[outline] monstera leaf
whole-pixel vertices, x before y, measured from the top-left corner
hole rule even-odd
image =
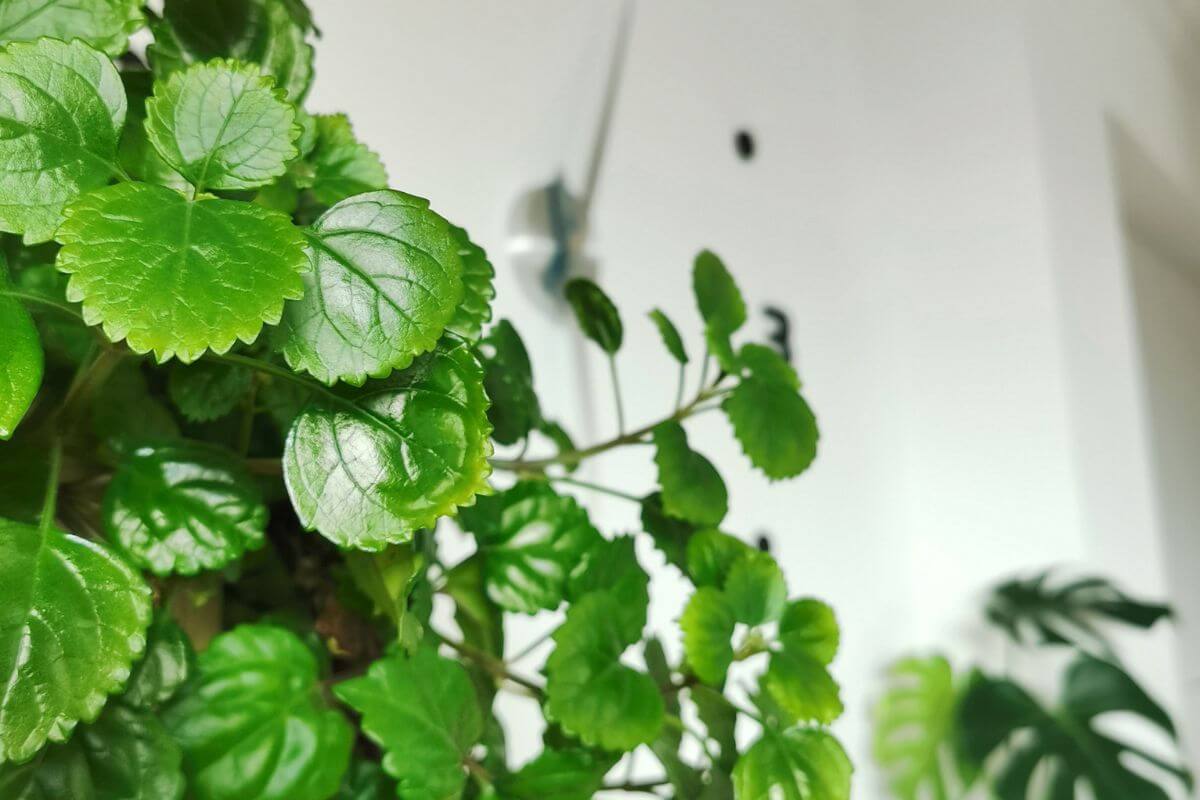
[[[852,766],[842,747],[832,735],[820,729],[800,728],[780,731],[767,727],[762,736],[738,761],[733,773],[734,792],[737,800],[849,800]]]
[[[7,687],[0,697],[0,761],[22,762],[32,757],[46,741],[63,742],[78,722],[95,720],[108,696],[123,685],[130,674],[130,665],[145,647],[145,632],[151,617],[150,590],[132,569],[101,546],[44,525],[38,528],[0,519],[0,685]]]
[[[1077,787],[1086,784],[1094,800],[1168,800],[1168,774],[1190,791],[1193,781],[1187,769],[1167,763],[1133,744],[1119,740],[1095,726],[1099,717],[1112,712],[1132,713],[1174,738],[1177,733],[1168,715],[1124,671],[1112,664],[1086,655],[1080,656],[1066,672],[1059,709],[1049,712],[1012,681],[991,678],[979,672],[972,674],[959,707],[958,721],[964,754],[979,767],[987,761],[992,792],[998,800],[1030,800],[1041,797],[1069,799],[1084,796]],[[1163,777],[1152,780],[1131,767],[1138,762],[1163,770]],[[988,759],[995,753],[998,760],[994,765]]]
[[[491,449],[481,368],[468,347],[453,345],[430,354],[400,378],[364,392],[351,401],[332,395],[318,398],[296,418],[285,446],[283,463],[285,483],[301,522],[342,546],[378,551],[388,543],[408,542],[416,529],[432,526],[440,516],[454,513],[458,506],[469,504],[478,492],[486,491]]]
[[[1131,598],[1105,579],[1097,577],[1085,577],[1055,586],[1048,571],[1023,579],[1016,579],[1003,583],[994,589],[986,610],[987,618],[1001,628],[1017,643],[1068,644],[1096,655],[1111,655],[1111,648],[1097,623],[1108,622],[1123,624],[1142,629],[1148,629],[1171,614],[1170,608],[1164,605],[1145,602]]]
[[[927,658],[909,658],[896,663],[888,670],[889,688],[875,709],[876,726],[874,748],[875,756],[887,774],[890,788],[896,800],[951,800],[962,796],[973,778],[973,770],[965,763],[959,750],[956,722],[958,696],[950,664],[941,655]]]
[[[337,790],[348,763],[353,733],[342,714],[326,706],[320,697],[316,658],[296,635],[284,629],[265,625],[244,625],[216,637],[197,660],[197,674],[164,712],[164,721],[184,752],[184,766],[191,795],[199,800],[325,800]]]

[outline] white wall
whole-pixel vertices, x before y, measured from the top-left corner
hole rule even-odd
[[[643,314],[661,305],[689,332],[698,327],[687,291],[691,256],[705,245],[724,255],[751,301],[754,334],[766,329],[758,310],[767,300],[791,312],[799,367],[823,430],[818,464],[797,482],[770,485],[748,469],[718,415],[690,424],[693,443],[724,467],[732,498],[728,528],[748,537],[768,530],[795,592],[821,596],[836,605],[845,632],[838,668],[849,712],[839,726],[858,765],[856,798],[882,797],[869,756],[869,709],[883,665],[903,651],[941,647],[985,656],[974,625],[982,588],[1013,569],[1056,563],[1085,564],[1115,575],[1136,590],[1160,596],[1173,588],[1166,569],[1135,307],[1128,274],[1122,197],[1115,169],[1114,124],[1187,188],[1200,188],[1192,131],[1191,51],[1167,0],[1069,0],[1018,4],[989,0],[759,0],[751,3],[658,0],[640,3],[616,124],[594,214],[593,244],[601,281],[619,301],[632,342],[620,356],[629,417],[642,422],[659,416],[674,398],[674,373]],[[359,133],[384,155],[395,186],[430,197],[437,209],[469,228],[498,262],[499,314],[513,318],[532,348],[543,403],[589,441],[612,429],[611,405],[602,366],[534,296],[510,253],[512,204],[525,188],[547,181],[564,162],[573,179],[594,117],[616,3],[567,4],[541,1],[419,3],[317,0],[313,5],[322,31],[312,108],[349,112]],[[1183,699],[1172,636],[1164,633],[1134,655],[1135,666],[1168,701]],[[605,459],[590,475],[638,492],[654,480],[647,453]],[[686,598],[686,586],[664,567],[655,576],[655,625],[666,631]],[[600,525],[615,533],[637,524],[629,508],[601,503]],[[735,158],[731,136],[743,126],[758,138],[758,157],[747,164]],[[522,728],[514,749],[519,760],[535,751],[537,730]],[[511,632],[514,641],[548,624],[536,620]]]

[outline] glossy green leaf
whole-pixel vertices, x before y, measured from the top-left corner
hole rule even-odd
[[[533,382],[532,370],[528,354],[520,335],[508,320],[500,319],[490,330],[479,346],[485,369],[485,388],[491,401],[488,417],[494,427],[493,438],[501,444],[513,444],[525,437],[541,421],[541,413]]]
[[[687,364],[689,360],[682,338],[674,324],[661,309],[653,309],[648,315],[657,328],[664,345],[673,358],[681,364]]]
[[[464,229],[455,227],[453,231],[459,243],[459,252],[463,265],[464,297],[447,327],[447,330],[471,341],[476,341],[481,337],[483,328],[492,318],[491,304],[495,296],[494,280],[495,270],[483,248],[472,242]]]
[[[433,526],[437,519],[471,503],[477,493],[486,492],[492,452],[480,366],[468,347],[460,346],[441,349],[421,360],[400,379],[362,393],[352,402],[318,398],[298,416],[288,437],[283,458],[284,478],[301,523],[343,546],[376,551],[386,544],[409,541],[416,529]]]
[[[722,684],[734,655],[732,642],[736,621],[732,607],[722,592],[712,587],[700,587],[693,595],[685,608],[680,620],[685,654],[693,673],[704,682],[715,685]]]
[[[287,163],[299,154],[296,143],[301,131],[291,105],[269,77],[262,76],[256,66],[221,59],[187,67],[155,85],[153,96],[145,103],[145,127],[148,138],[165,162],[199,190],[242,190],[265,185],[285,171]]]
[[[755,626],[778,620],[783,612],[787,593],[786,583],[781,569],[769,554],[752,550],[733,563],[724,582],[724,593],[734,616],[739,623]]]
[[[278,86],[285,90],[290,101],[300,105],[312,80],[313,51],[305,38],[311,23],[296,12],[297,3],[284,0],[166,0],[163,5],[163,21],[153,26],[156,41],[148,50],[151,63],[157,74],[166,75],[191,63],[221,57],[258,64],[264,73],[274,77]]]
[[[127,49],[129,36],[142,26],[141,3],[137,0],[75,0],[71,3],[60,0],[5,0],[0,6],[0,44],[49,37],[64,41],[79,39],[111,56],[118,56]]]
[[[956,767],[962,760],[958,747],[955,718],[958,697],[950,664],[941,656],[904,659],[891,666],[888,672],[888,689],[875,708],[874,755],[886,773],[892,794],[899,800],[949,800],[965,795],[967,781]]]
[[[649,577],[636,558],[636,544],[633,536],[622,536],[614,539],[597,541],[572,572],[568,585],[568,596],[572,603],[592,592],[604,592],[616,598],[621,608],[620,621],[629,642],[637,640],[645,623],[648,598]]]
[[[0,230],[23,234],[27,243],[50,240],[59,225],[64,207],[83,193],[105,185],[120,170],[116,167],[117,147],[126,113],[126,99],[118,72],[106,55],[77,40],[68,44],[54,39],[41,39],[35,42],[10,44],[0,52]]]
[[[432,649],[423,648],[410,658],[392,655],[372,664],[366,676],[341,683],[335,687],[336,696],[363,714],[362,726],[364,733],[384,750],[383,768],[397,780],[399,795],[414,800],[435,800],[458,796],[466,780],[466,760],[483,733],[483,721],[469,677],[461,664],[438,656]]]
[[[831,664],[838,650],[840,639],[840,630],[833,609],[822,601],[810,597],[790,602],[784,611],[778,627],[778,638],[788,650],[804,654],[823,664]]]
[[[565,295],[575,314],[579,327],[586,337],[594,342],[610,355],[614,354],[620,349],[623,338],[623,328],[618,311],[608,296],[592,281],[582,278],[574,278],[565,285]]]
[[[265,625],[243,625],[216,637],[197,660],[197,672],[164,713],[164,722],[183,750],[190,795],[197,800],[323,800],[336,792],[348,764],[353,734],[342,714],[326,706],[320,696],[316,657],[300,638],[283,628]]]
[[[41,385],[44,366],[44,356],[38,332],[33,320],[20,301],[6,294],[7,284],[3,262],[0,258],[0,339],[4,344],[0,351],[0,440],[9,440],[33,402]]]
[[[151,617],[150,590],[126,564],[100,545],[51,528],[46,529],[0,520],[0,684],[5,687],[0,696],[0,761],[22,762],[33,756],[44,743],[65,741],[78,721],[94,721],[109,695],[123,685],[130,674],[130,665],[145,648],[145,632]]]
[[[317,201],[326,206],[331,206],[354,195],[387,188],[387,173],[379,156],[356,138],[349,120],[345,114],[315,116],[315,143],[307,159],[313,171],[311,190]]]
[[[531,614],[543,609],[555,609],[563,601],[569,574],[585,554],[603,540],[583,509],[569,496],[560,495],[544,481],[524,481],[497,495],[479,498],[474,506],[465,508],[459,514],[463,528],[474,534],[481,552],[488,596],[497,604],[508,611]]]
[[[819,433],[815,416],[803,397],[797,391],[798,382],[793,371],[774,351],[759,345],[747,345],[742,352],[742,363],[750,370],[723,402],[722,407],[732,426],[735,434],[751,462],[773,480],[794,477],[808,468],[816,457]]]
[[[704,321],[707,346],[723,369],[733,372],[735,359],[730,341],[730,336],[746,322],[746,310],[744,300],[733,278],[719,258],[714,253],[705,250],[695,258],[693,270],[693,289],[699,310]]]
[[[1161,620],[1170,618],[1172,612],[1168,606],[1134,599],[1102,577],[1084,577],[1055,585],[1048,570],[1025,579],[1012,579],[994,588],[986,609],[987,618],[1003,630],[1018,644],[1068,644],[1102,656],[1112,652],[1102,627],[1102,623],[1116,623],[1147,630]]]
[[[165,612],[159,612],[147,632],[147,646],[141,659],[135,663],[120,702],[137,708],[154,709],[170,700],[187,679],[192,670],[194,656],[190,642],[182,629]]]
[[[153,72],[128,70],[120,73],[126,92],[128,105],[126,123],[122,132],[118,148],[119,162],[132,179],[168,187],[183,191],[190,188],[189,182],[166,162],[151,143],[146,131],[146,102],[153,94]]]
[[[686,572],[687,568],[687,544],[696,530],[696,526],[689,522],[667,515],[662,506],[661,492],[655,492],[643,499],[640,517],[643,528],[652,538],[657,548],[662,551],[668,562]]]
[[[501,779],[498,784],[500,796],[509,800],[591,800],[602,787],[605,774],[611,765],[609,760],[597,756],[594,752],[581,748],[569,750],[546,750],[512,774]]]
[[[238,560],[246,550],[262,546],[268,514],[258,487],[239,459],[233,454],[205,443],[181,442],[141,445],[125,455],[110,484],[104,498],[103,517],[106,535],[138,565],[160,576],[173,574],[192,575],[204,570],[220,569]]]
[[[83,361],[96,341],[93,333],[76,315],[66,313],[60,309],[68,308],[79,311],[66,300],[67,276],[57,271],[50,256],[51,262],[25,266],[12,276],[12,284],[18,291],[43,298],[54,306],[29,301],[25,307],[32,317],[38,330],[47,361],[58,361],[77,365]]]
[[[68,742],[49,746],[34,760],[19,766],[7,765],[0,768],[0,796],[8,800],[181,800],[185,789],[180,750],[157,718],[147,712],[113,702],[94,723],[80,726]]]
[[[136,353],[154,352],[160,363],[174,355],[184,362],[194,361],[208,349],[224,354],[238,339],[248,343],[256,338],[264,322],[278,322],[286,299],[298,298],[304,291],[300,273],[307,265],[301,237],[285,217],[251,204],[206,197],[191,201],[169,188],[128,182],[94,192],[73,203],[57,236],[64,246],[58,256],[58,269],[71,274],[67,298],[81,302],[88,324],[101,324],[111,341],[125,340]]]
[[[689,447],[686,432],[678,422],[671,421],[659,424],[654,430],[653,439],[656,450],[655,460],[658,470],[662,506],[667,515],[705,526],[716,526],[723,520],[728,510],[728,497],[725,485],[719,473],[709,460]]]
[[[695,534],[688,540],[686,551],[688,572],[695,586],[712,586],[722,588],[734,563],[755,550],[737,538],[713,529],[704,529]]]
[[[390,190],[357,195],[330,208],[307,233],[312,269],[304,275],[305,295],[287,306],[278,333],[278,345],[291,366],[329,384],[339,380],[360,386],[368,377],[381,377],[409,365],[415,356],[433,349],[463,297],[463,265],[457,240],[450,225],[421,198]]]
[[[1145,752],[1140,745],[1120,739],[1094,723],[1103,715],[1118,712],[1133,715],[1174,739],[1177,733],[1166,711],[1153,701],[1133,679],[1113,664],[1083,654],[1069,668],[1063,683],[1060,708],[1049,712],[1020,687],[1008,680],[991,678],[977,672],[971,676],[958,709],[958,727],[964,752],[974,765],[981,766],[994,754],[997,760],[989,763],[989,783],[997,800],[1032,800],[1037,797],[1074,798],[1076,787],[1085,784],[1094,800],[1165,800],[1176,795],[1167,791],[1181,786],[1190,794],[1192,775],[1187,769]],[[1157,767],[1151,779],[1140,770],[1147,766]]]
[[[375,612],[390,619],[400,629],[408,610],[408,599],[415,582],[422,574],[423,558],[412,545],[394,545],[386,548],[377,553],[347,552],[343,556],[347,567],[357,587],[370,601]]]
[[[773,709],[786,723],[805,722],[831,723],[843,713],[843,706],[838,685],[829,672],[829,666],[837,650],[839,635],[837,624],[831,609],[820,601],[805,599],[788,604],[780,621],[778,636],[782,649],[772,652],[767,671],[760,677],[760,685]],[[746,562],[739,562],[731,571],[727,586],[734,581],[735,574]],[[752,577],[755,571],[749,571],[746,577]]]
[[[849,800],[853,766],[842,747],[832,735],[822,730],[803,728],[795,728],[780,732],[769,729],[739,760],[732,775],[736,800]]]
[[[210,361],[201,361],[190,365],[176,364],[170,370],[167,387],[169,397],[185,418],[195,422],[208,422],[224,416],[240,406],[253,384],[254,374],[245,367]]]
[[[556,648],[547,661],[546,716],[586,744],[612,750],[628,750],[655,739],[663,723],[664,715],[662,698],[654,681],[649,675],[624,665],[618,660],[625,649],[640,637],[640,628],[633,637],[627,624],[628,610],[615,594],[595,590],[571,605],[566,620],[553,635]],[[645,605],[641,609],[644,624]]]

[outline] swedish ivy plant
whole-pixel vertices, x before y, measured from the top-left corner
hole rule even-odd
[[[993,797],[1002,800],[1162,800],[1191,793],[1194,777],[1178,757],[1169,756],[1144,737],[1148,730],[1173,743],[1178,734],[1171,717],[1124,668],[1104,629],[1115,624],[1146,630],[1171,614],[1169,607],[1129,597],[1103,577],[1087,577],[1061,581],[1048,572],[1007,581],[993,588],[985,615],[1015,646],[1039,650],[1060,649],[1071,659],[1059,679],[1058,700],[1047,702],[1012,674],[997,674],[979,665],[958,676],[946,656],[912,657],[897,661],[889,671],[888,689],[876,708],[875,755],[887,774],[892,796],[897,800]],[[1130,730],[1110,727],[1105,718],[1115,714],[1138,718],[1143,727]]]
[[[616,367],[625,339],[658,333],[679,374],[677,401],[650,424],[626,424],[620,405],[612,438],[577,446],[537,399],[529,355],[513,323],[492,320],[493,267],[482,247],[422,198],[389,187],[381,159],[356,137],[347,117],[306,112],[315,28],[301,0],[167,0],[158,14],[135,0],[0,0],[0,439],[0,797],[27,800],[326,800],[482,798],[572,800],[615,789],[673,798],[846,800],[852,767],[829,726],[843,711],[832,669],[840,631],[829,606],[791,591],[775,559],[724,530],[730,497],[715,465],[697,450],[684,422],[700,413],[722,410],[751,464],[772,480],[797,477],[815,459],[818,430],[794,369],[770,347],[733,342],[747,315],[736,283],[715,254],[702,252],[692,273],[706,349],[692,360],[674,323],[659,310],[632,330],[596,284],[575,279],[564,292],[582,331]],[[642,539],[696,586],[675,630],[647,632],[650,577],[638,560]],[[613,449],[642,446],[657,468],[657,486],[615,487],[586,482],[574,470]],[[514,691],[545,724],[542,753],[522,764],[509,757],[494,698]],[[640,531],[602,531],[578,499],[600,490],[635,504]],[[507,642],[505,615],[540,615],[545,639]],[[651,778],[629,777],[635,751],[657,760]],[[130,35],[147,27],[153,40],[144,53],[129,51]],[[445,537],[474,540],[452,564]],[[530,655],[547,638],[554,645],[540,663]]]

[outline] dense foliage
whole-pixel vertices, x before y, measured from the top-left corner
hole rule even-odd
[[[1145,740],[1148,730],[1173,743],[1178,733],[1170,717],[1122,666],[1102,627],[1113,622],[1146,630],[1171,614],[1167,607],[1133,599],[1102,578],[1088,577],[1057,584],[1048,571],[1026,579],[1013,579],[994,588],[985,615],[1011,642],[1028,648],[1061,648],[1072,658],[1059,680],[1059,702],[1051,709],[1035,697],[1038,693],[1009,675],[998,676],[978,667],[958,678],[946,657],[906,658],[892,665],[888,690],[876,709],[876,756],[887,773],[895,800],[995,797],[999,800],[1169,800],[1179,788],[1191,795],[1192,773]],[[1143,725],[1129,731],[1105,726],[1103,717],[1115,714],[1139,718]]]
[[[674,324],[659,310],[650,317],[679,373],[679,401],[657,421],[597,443],[578,448],[538,403],[529,356],[514,325],[491,319],[493,268],[482,248],[419,197],[389,188],[381,160],[356,137],[346,116],[306,113],[315,29],[301,0],[167,0],[160,16],[133,0],[0,0],[0,332],[0,536],[0,797],[27,800],[325,800],[484,798],[570,800],[613,788],[681,798],[847,800],[852,766],[828,727],[843,711],[831,670],[840,634],[830,607],[792,593],[773,557],[720,530],[730,501],[717,467],[694,448],[683,422],[698,413],[724,411],[750,462],[772,480],[799,476],[816,457],[818,430],[794,370],[773,348],[732,340],[747,318],[745,303],[724,264],[708,251],[696,258],[693,281],[707,351],[693,363]],[[637,558],[639,539],[652,544],[696,586],[679,623],[682,658],[646,632],[650,579]],[[577,278],[564,293],[582,331],[613,364],[628,334],[616,307],[596,284]],[[615,448],[643,445],[654,455],[658,484],[635,493],[575,478],[579,464]],[[493,706],[497,691],[514,691],[547,720],[543,752],[525,765],[511,763]],[[600,531],[571,492],[604,491],[637,504],[644,530],[619,536]],[[506,643],[504,615],[548,614],[553,646],[540,669],[527,666],[531,643]],[[658,758],[660,779],[632,784],[618,765],[639,748]],[[451,565],[438,545],[456,526],[474,539],[474,554]],[[154,40],[144,54],[129,51],[129,36],[148,26]]]

